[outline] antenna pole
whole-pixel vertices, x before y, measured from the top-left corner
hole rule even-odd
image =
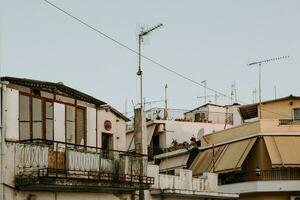
[[[142,29],[138,36],[139,37],[138,40],[138,70],[137,75],[140,76],[140,105],[141,111],[143,108],[143,73],[141,67],[141,44],[143,41],[143,37],[145,36],[156,29],[164,25],[162,24],[158,24],[158,25],[151,28],[151,29],[144,31]]]
[[[201,82],[204,86],[204,104],[208,103],[207,102],[206,87],[207,89],[207,80],[204,80]]]
[[[164,119],[167,120],[168,120],[168,107],[167,92],[168,86],[166,83],[165,88],[165,108]]]
[[[261,119],[261,98],[262,94],[261,96],[262,89],[261,91],[261,63],[259,63],[259,106],[260,104],[259,113],[259,119]]]
[[[137,75],[140,76],[140,106],[142,110],[143,107],[143,79],[142,75],[143,73],[141,69],[141,48],[142,36],[143,35],[139,34],[138,52],[138,70]]]
[[[249,63],[248,66],[254,65],[258,65],[259,67],[259,107],[260,105],[259,112],[259,117],[261,120],[261,108],[262,104],[261,103],[262,99],[261,80],[261,65],[264,64],[265,64],[272,61],[277,61],[283,59],[289,58],[289,56],[283,56],[281,57],[280,57],[264,60],[256,62]]]

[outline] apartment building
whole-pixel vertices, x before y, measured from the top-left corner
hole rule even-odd
[[[201,140],[202,146],[198,148],[199,152],[190,167],[194,176],[200,175],[206,172],[211,172],[218,173],[219,185],[220,192],[234,192],[240,194],[240,199],[278,199],[282,200],[295,199],[299,198],[300,192],[300,97],[290,95],[286,97],[258,103],[240,106],[239,111],[244,122],[242,125],[233,127],[225,130],[206,135]]]
[[[77,199],[130,199],[136,190],[147,189],[154,183],[153,177],[147,177],[140,169],[146,166],[144,155],[126,152],[126,123],[129,119],[108,104],[102,101],[67,86],[62,83],[54,83],[42,81],[9,77],[2,77],[1,82],[1,112],[2,122],[1,137],[1,191],[1,197],[6,200],[19,199],[33,200],[38,199],[56,200]]]
[[[200,139],[204,136],[211,133],[229,128],[241,123],[241,119],[239,114],[237,111],[237,105],[225,106],[208,103],[189,111],[188,110],[168,109],[168,118],[166,119],[164,115],[165,113],[164,109],[154,108],[146,111],[147,125],[148,158],[151,160],[155,159],[155,163],[160,165],[160,172],[174,174],[175,169],[183,169],[188,168],[194,157],[198,152],[198,148],[193,148],[201,145]],[[128,150],[134,150],[134,132],[131,128],[126,134],[127,140],[127,146]]]

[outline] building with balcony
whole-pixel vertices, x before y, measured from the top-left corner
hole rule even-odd
[[[154,182],[153,177],[148,177],[144,170],[147,165],[147,156],[126,151],[126,123],[129,119],[108,104],[91,96],[60,83],[56,83],[9,77],[2,77],[1,82],[1,150],[1,181],[1,197],[6,200],[19,199],[33,200],[38,199],[56,200],[69,199],[130,199],[139,190],[149,189]]]
[[[148,165],[148,176],[152,177],[156,180],[149,190],[146,191],[145,195],[146,199],[152,200],[165,199],[178,199],[182,200],[189,199],[204,199],[202,200],[211,199],[236,199],[239,197],[238,194],[234,193],[218,192],[218,175],[214,173],[204,173],[203,175],[196,177],[192,177],[192,171],[185,169],[176,169],[174,175],[164,174],[159,173],[159,166],[155,165]]]
[[[198,148],[199,152],[190,167],[195,177],[206,172],[211,172],[218,173],[219,191],[224,192],[234,192],[240,194],[240,199],[291,199],[300,195],[300,122],[300,97],[292,96],[282,98],[248,105],[239,106],[239,111],[244,122],[242,125],[233,127],[225,130],[206,135],[201,140],[202,146]]]
[[[146,110],[147,128],[148,156],[150,161],[155,160],[155,164],[159,164],[161,173],[169,173],[174,174],[175,169],[184,169],[188,168],[195,155],[198,153],[198,149],[193,147],[201,146],[200,139],[204,136],[211,133],[229,128],[241,123],[241,119],[237,109],[237,105],[225,106],[208,103],[204,105],[189,111],[188,110],[168,109],[167,119],[164,115],[165,113],[165,109],[153,108],[147,111]],[[134,151],[134,129],[129,129],[126,134],[127,140],[127,149],[133,151]]]

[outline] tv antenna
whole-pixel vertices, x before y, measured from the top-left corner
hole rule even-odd
[[[259,67],[259,92],[258,90],[259,94],[259,103],[260,107],[259,112],[260,116],[258,117],[261,118],[261,99],[262,101],[261,96],[261,68],[262,64],[266,64],[270,62],[277,61],[282,59],[286,59],[290,57],[288,56],[280,56],[282,57],[278,57],[264,60],[260,61],[253,62],[248,64],[248,66],[250,66],[255,65]]]
[[[142,111],[143,105],[143,89],[142,85],[143,81],[142,77],[143,73],[141,67],[141,43],[143,42],[143,38],[150,33],[155,30],[163,26],[163,24],[159,24],[147,30],[141,30],[138,36],[139,41],[138,46],[138,70],[137,74],[140,78],[140,106]]]

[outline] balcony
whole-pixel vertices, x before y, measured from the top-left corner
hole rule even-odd
[[[58,142],[41,140],[22,141],[16,145],[16,187],[20,190],[35,190],[58,191],[84,191],[95,192],[116,190],[131,191],[138,189],[148,189],[154,182],[154,177],[146,177],[145,167],[147,164],[147,159],[144,155],[127,152],[104,149]]]
[[[169,199],[178,197],[190,199],[236,199],[238,198],[238,195],[234,193],[224,193],[226,192],[220,193],[218,190],[218,175],[213,173],[205,173],[201,176],[196,177],[192,177],[192,171],[184,169],[175,169],[175,175],[159,174],[159,166],[155,165],[148,165],[148,175],[155,177],[155,184],[153,184],[149,190],[151,195],[157,198],[162,199],[166,198]]]
[[[300,168],[277,168],[279,169],[265,170],[252,171],[244,172],[242,171],[238,172],[233,172],[219,175],[219,185],[224,185],[229,184],[246,182],[253,181],[267,181],[296,180],[300,180]]]

